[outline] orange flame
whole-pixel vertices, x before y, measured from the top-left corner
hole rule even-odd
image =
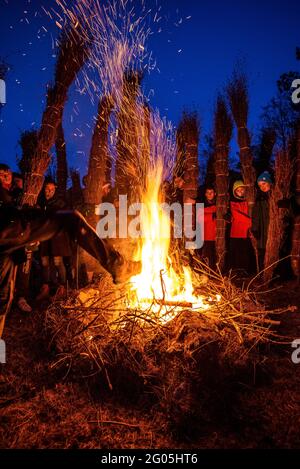
[[[191,309],[208,309],[210,305],[203,302],[203,297],[195,296],[192,281],[192,270],[188,267],[183,267],[183,279],[176,273],[169,255],[171,226],[169,217],[163,210],[161,206],[162,198],[161,188],[163,172],[163,165],[160,161],[147,175],[146,190],[142,198],[142,205],[140,217],[143,236],[141,250],[139,257],[142,262],[142,271],[139,275],[131,277],[132,287],[129,306],[133,308],[150,308],[154,312],[158,312],[161,320],[166,322],[174,318],[183,307],[179,303],[191,303]]]

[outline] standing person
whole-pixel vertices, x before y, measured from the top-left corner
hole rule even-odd
[[[200,216],[198,212],[198,222],[204,223],[204,242],[203,247],[199,250],[197,250],[197,254],[208,264],[210,268],[215,269],[216,265],[216,247],[215,243],[216,237],[216,193],[214,187],[209,185],[205,187],[204,200],[204,221]]]
[[[27,271],[25,271],[27,264],[28,251],[26,246],[25,252],[23,251],[16,261],[15,263],[19,267],[14,271],[14,276],[17,276],[16,289],[16,293],[17,299],[16,303],[19,309],[23,312],[30,313],[32,309],[27,300],[29,292],[29,275]],[[22,192],[20,185],[15,185],[15,183],[12,172],[8,166],[1,164],[0,167],[0,206],[10,208],[18,206]]]
[[[30,297],[29,289],[30,277],[32,262],[33,252],[38,249],[38,244],[30,245],[25,247],[25,251],[26,261],[19,265],[17,270],[16,283],[16,293],[17,299],[16,303],[19,309],[23,312],[28,313],[32,312],[32,308],[29,303],[29,295]],[[23,185],[24,183],[22,174],[17,173],[13,173],[13,177],[12,186],[11,192],[15,206],[20,208],[22,195],[23,195]]]
[[[252,226],[251,230],[257,242],[258,258],[259,270],[262,270],[264,267],[264,259],[267,241],[268,234],[269,220],[269,200],[271,192],[272,186],[272,179],[270,173],[265,171],[258,176],[257,182],[259,189],[255,203],[253,208],[252,217]]]
[[[8,165],[4,164],[0,164],[0,206],[3,205],[13,205],[13,197],[11,192],[12,186],[13,175]]]
[[[241,270],[249,274],[251,273],[253,264],[253,250],[249,233],[252,223],[251,218],[248,213],[248,203],[245,198],[246,192],[246,188],[242,180],[237,180],[233,186],[233,196],[230,202],[230,215],[231,223],[229,247],[229,263],[232,270]]]
[[[21,204],[21,199],[23,194],[23,190],[24,182],[23,177],[20,173],[13,172],[12,188],[11,191],[14,202],[18,208]]]
[[[63,232],[40,244],[40,250],[43,278],[43,284],[39,294],[37,297],[37,302],[50,296],[51,271],[54,273],[53,283],[57,286],[56,296],[63,296],[65,293],[66,279],[67,281],[66,270],[63,258],[66,257],[71,257],[72,252],[71,251],[70,241],[66,233]],[[47,213],[54,213],[59,210],[67,208],[65,202],[57,196],[55,183],[51,180],[50,180],[45,183],[41,197],[39,199],[39,206]]]

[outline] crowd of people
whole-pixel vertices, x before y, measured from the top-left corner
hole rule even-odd
[[[70,240],[65,231],[63,231],[46,241],[32,243],[26,246],[23,254],[25,262],[21,262],[17,271],[15,296],[18,307],[24,312],[32,312],[29,300],[30,296],[30,273],[37,265],[40,267],[39,272],[42,282],[40,290],[37,296],[37,301],[50,297],[50,287],[55,288],[55,293],[57,297],[64,296],[67,278],[71,287],[73,279],[71,265],[71,251]],[[21,208],[21,199],[23,192],[23,178],[21,174],[13,173],[7,165],[0,164],[0,205],[2,208],[2,213],[4,208],[13,207],[17,209]],[[38,199],[38,208],[46,213],[55,212],[67,208],[65,201],[57,196],[56,187],[54,181],[48,179],[45,183],[42,191]],[[38,264],[33,261],[36,259],[40,260]]]
[[[246,187],[242,179],[236,179],[232,185],[227,211],[223,216],[227,228],[225,233],[226,245],[224,264],[227,271],[232,270],[245,277],[255,274],[264,269],[264,261],[268,236],[269,220],[269,203],[273,185],[272,177],[269,171],[264,171],[257,177],[256,199],[250,216],[248,204],[246,197]],[[217,263],[216,246],[217,224],[217,210],[216,203],[217,195],[216,188],[210,184],[201,191],[203,195],[198,195],[197,202],[204,203],[204,220],[203,215],[197,214],[198,222],[204,222],[204,243],[202,248],[196,251],[198,257],[215,270]],[[299,197],[293,197],[289,200],[282,200],[278,202],[278,208],[289,208],[292,215],[298,214],[300,204]],[[185,186],[182,178],[178,187],[183,191]],[[284,247],[287,252],[289,240],[287,235]]]
[[[30,302],[35,285],[39,288],[35,299],[39,301],[50,297],[51,293],[58,297],[64,294],[67,283],[71,286],[74,281],[74,273],[72,267],[72,245],[81,247],[101,264],[103,268],[111,274],[114,282],[118,283],[126,281],[133,275],[139,272],[141,267],[140,263],[126,260],[106,241],[100,239],[95,231],[78,211],[69,209],[65,201],[58,197],[54,180],[46,180],[38,199],[36,207],[21,207],[23,188],[23,177],[19,174],[13,173],[7,165],[0,163],[0,338],[2,333],[6,316],[14,299],[19,309],[28,314],[32,309]]]

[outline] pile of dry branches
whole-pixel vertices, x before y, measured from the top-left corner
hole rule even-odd
[[[208,309],[183,308],[168,322],[163,321],[163,305],[159,314],[153,312],[153,308],[143,309],[129,309],[126,305],[127,291],[125,287],[118,289],[112,285],[109,277],[100,280],[99,284],[91,288],[82,290],[64,303],[53,303],[47,311],[46,322],[47,335],[50,339],[50,348],[56,352],[53,368],[62,370],[66,376],[97,379],[97,389],[106,389],[136,402],[142,399],[147,404],[156,404],[169,418],[170,425],[180,426],[193,415],[198,419],[211,414],[218,405],[218,399],[211,401],[224,381],[231,382],[238,371],[253,365],[261,345],[277,339],[275,328],[279,321],[269,318],[270,313],[257,301],[255,294],[248,288],[239,289],[228,279],[212,271],[207,271],[207,267],[195,259],[195,276],[196,292],[209,305]],[[273,310],[272,316],[279,314],[284,310]],[[168,314],[173,312],[170,306]]]

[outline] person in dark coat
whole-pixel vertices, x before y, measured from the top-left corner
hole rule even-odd
[[[22,206],[21,205],[21,201],[23,194],[24,180],[22,175],[18,173],[14,172],[13,171],[13,176],[11,192],[14,202],[14,204],[18,207]]]
[[[59,234],[40,244],[40,252],[43,277],[43,284],[40,293],[37,298],[38,301],[49,296],[51,277],[51,272],[54,273],[53,283],[57,285],[57,296],[61,296],[65,293],[66,279],[66,270],[63,258],[66,257],[71,257],[72,252],[69,238],[66,232],[60,232]],[[56,184],[52,181],[48,180],[45,184],[41,196],[39,199],[39,207],[47,213],[54,213],[59,210],[67,208],[64,200],[57,197],[56,190]]]
[[[36,244],[26,246],[25,251],[26,261],[18,266],[16,280],[16,295],[17,299],[16,303],[18,307],[22,312],[27,313],[32,312],[32,308],[29,301],[30,295],[30,279],[33,255],[38,249],[38,243],[34,243]],[[15,207],[21,208],[23,192],[24,180],[22,175],[18,173],[14,172],[13,177],[11,193]]]
[[[204,223],[204,242],[203,247],[199,250],[197,250],[197,255],[213,269],[215,269],[216,265],[216,243],[215,245],[216,237],[216,194],[215,190],[213,186],[206,186],[204,196],[204,220],[200,217],[199,212],[197,216],[200,223]]]
[[[15,273],[18,255],[23,252],[26,245],[33,243],[46,241],[59,234],[65,232],[95,259],[112,275],[114,283],[121,283],[128,281],[130,277],[139,273],[141,269],[141,262],[126,261],[106,240],[101,240],[94,229],[90,226],[78,211],[60,211],[48,213],[36,208],[24,208],[19,210],[14,207],[0,206],[0,339],[2,335],[6,316],[10,308],[13,296],[15,280]]]
[[[14,203],[13,197],[11,189],[12,189],[12,185],[13,177],[12,172],[7,164],[0,164],[0,207],[4,205],[11,205],[11,207]]]
[[[258,258],[259,270],[262,270],[264,267],[264,259],[267,241],[268,234],[269,220],[269,200],[271,192],[272,186],[272,179],[270,173],[265,171],[258,177],[257,182],[259,189],[253,209],[252,216],[252,226],[251,230],[256,240],[257,244]]]
[[[19,207],[22,194],[22,189],[19,182],[18,186],[15,184],[14,175],[8,166],[1,164],[0,167],[0,206],[13,207]],[[19,266],[16,272],[17,277],[16,286],[16,303],[19,309],[23,312],[28,313],[32,311],[32,309],[28,302],[29,288],[29,274],[26,270],[28,264],[27,259],[29,252],[29,247],[28,245],[20,257],[18,262]],[[22,258],[25,262],[20,262]]]
[[[253,260],[254,254],[249,233],[252,223],[251,218],[248,213],[248,203],[245,199],[245,186],[243,180],[237,180],[233,186],[233,195],[230,204],[230,219],[231,225],[230,229],[229,252],[229,263],[231,269],[244,271],[245,273],[250,274],[254,263]]]

